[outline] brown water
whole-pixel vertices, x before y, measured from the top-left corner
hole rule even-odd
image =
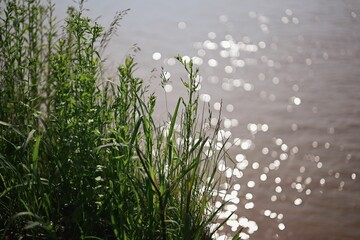
[[[231,132],[231,140],[234,144],[230,151],[239,164],[236,169],[224,171],[225,176],[234,178],[233,199],[240,199],[239,203],[231,205],[228,210],[237,209],[237,216],[226,229],[229,236],[237,230],[240,224],[248,227],[248,233],[242,237],[253,239],[360,239],[360,38],[360,0],[273,0],[179,1],[175,4],[168,1],[112,1],[108,0],[98,1],[92,0],[86,4],[92,16],[101,16],[100,22],[108,24],[116,11],[131,8],[108,52],[110,61],[120,62],[135,43],[143,50],[135,55],[140,67],[137,74],[148,79],[153,75],[158,76],[160,71],[151,73],[152,68],[164,66],[171,75],[172,84],[167,86],[168,96],[179,95],[178,89],[180,72],[172,57],[178,54],[191,57],[200,67],[203,81],[201,91],[205,99],[210,99],[215,113],[222,98],[223,102],[224,130]],[[58,12],[63,13],[69,1],[58,3]],[[156,90],[160,88],[156,79],[151,81]],[[217,239],[226,239],[224,234]],[[170,104],[176,99],[170,98]]]

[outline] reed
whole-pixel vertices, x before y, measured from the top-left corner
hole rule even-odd
[[[1,0],[0,5],[0,218],[0,238],[6,239],[212,239],[215,233],[227,220],[217,221],[218,214],[226,203],[219,208],[213,208],[214,194],[218,189],[220,178],[216,171],[219,160],[229,157],[224,149],[217,150],[215,144],[220,122],[216,126],[212,126],[205,110],[198,112],[200,108],[196,77],[199,73],[192,63],[184,61],[181,57],[176,58],[190,77],[186,80],[182,80],[188,96],[179,98],[175,107],[164,124],[157,123],[153,118],[157,96],[148,92],[146,83],[134,75],[135,61],[130,56],[117,69],[117,79],[104,79],[103,60],[101,54],[111,35],[126,11],[117,13],[108,31],[83,15],[82,0],[79,9],[69,7],[65,21],[61,26],[54,16],[54,3],[42,4],[40,0]],[[210,227],[217,222],[217,227]]]

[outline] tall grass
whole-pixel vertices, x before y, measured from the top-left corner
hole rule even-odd
[[[216,150],[215,145],[220,123],[212,127],[206,111],[199,112],[199,98],[196,78],[199,73],[192,63],[177,57],[189,76],[187,80],[182,80],[188,96],[180,98],[165,124],[156,123],[153,118],[157,96],[148,92],[145,82],[134,75],[135,61],[130,56],[119,66],[117,79],[104,80],[102,51],[126,10],[117,14],[108,31],[83,15],[83,10],[70,7],[63,25],[59,25],[54,15],[54,6],[50,1],[45,6],[38,0],[1,0],[0,5],[0,107],[0,238],[6,239],[211,239],[226,219],[213,227],[221,208],[213,208],[214,195],[219,185],[220,177],[216,171],[218,161],[227,157],[225,149]]]

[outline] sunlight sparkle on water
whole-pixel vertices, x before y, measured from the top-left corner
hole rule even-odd
[[[227,66],[224,68],[225,72],[229,74],[233,72],[234,70],[232,66]]]
[[[302,204],[302,199],[300,198],[298,198],[294,200],[294,204],[297,205],[297,206]]]
[[[277,217],[277,213],[276,212],[272,212],[269,217],[272,219],[276,218]]]
[[[250,149],[251,145],[252,145],[252,141],[248,139],[244,140],[241,144],[241,148],[244,150],[246,150]]]
[[[237,154],[235,158],[237,160],[235,161],[241,162],[245,160],[245,156],[242,154]]]
[[[296,146],[294,146],[291,150],[291,151],[293,154],[297,154],[299,152],[299,148]]]
[[[296,180],[297,182],[301,182],[302,180],[302,176],[297,176]]]
[[[250,203],[246,203],[244,207],[246,208],[244,209],[253,209],[255,205],[254,204],[253,202],[248,202]]]
[[[178,28],[182,30],[186,28],[187,24],[184,22],[182,21],[178,23]]]
[[[160,60],[161,58],[161,54],[159,52],[155,52],[154,54],[153,52],[152,58],[155,60]]]
[[[233,212],[237,210],[237,206],[233,204],[228,204],[230,205],[226,205],[225,209],[229,211]]]
[[[171,76],[170,72],[165,71],[164,73],[163,71],[163,77],[167,80],[169,80]]]
[[[203,49],[199,49],[198,52],[197,52],[200,57],[202,57],[206,55],[206,51]]]
[[[298,18],[297,17],[293,17],[292,20],[293,23],[295,24],[299,24],[300,22]]]
[[[260,177],[261,182],[262,181],[266,181],[267,179],[267,175],[265,174],[261,174]]]
[[[267,132],[269,128],[270,127],[266,124],[262,124],[264,125],[261,125],[261,129],[263,132]]]
[[[275,144],[279,146],[282,145],[283,141],[281,138],[277,138],[276,140],[275,138]]]
[[[167,83],[164,87],[165,92],[170,93],[168,92],[172,92],[173,88],[172,85],[168,84]]]
[[[213,106],[215,110],[219,111],[220,110],[222,106],[220,102],[215,102]]]
[[[352,180],[355,180],[357,176],[356,173],[352,173],[351,176]]]
[[[255,187],[255,182],[253,181],[249,181],[247,184],[248,187],[251,188]]]
[[[221,47],[222,47],[226,49],[230,48],[232,44],[235,44],[231,41],[232,42],[228,41],[221,41],[220,43]]]
[[[294,92],[298,92],[299,90],[299,86],[296,84],[295,83],[292,87],[292,89]]]
[[[282,223],[281,222],[278,226],[279,230],[281,230],[281,231],[285,229],[285,225]]]
[[[241,139],[240,138],[236,138],[233,140],[233,144],[236,146],[240,146],[241,142]]]
[[[219,142],[217,142],[215,146],[216,150],[220,151],[218,150],[222,149],[223,145],[223,143]]]
[[[274,181],[276,181],[274,182],[278,184],[281,183],[281,178],[280,177],[276,177]]]
[[[269,33],[270,32],[269,28],[267,24],[262,24],[261,23],[260,28],[264,33]]]
[[[288,159],[288,154],[285,153],[281,153],[280,156],[280,160],[283,160],[281,161]]]
[[[224,15],[221,15],[219,18],[220,22],[223,22],[224,23],[228,21],[228,16]]]
[[[225,218],[232,211],[239,211],[240,205],[246,209],[250,209],[263,206],[256,189],[268,186],[269,193],[264,196],[265,201],[274,206],[278,205],[278,201],[287,201],[294,208],[300,208],[310,196],[313,191],[315,196],[320,188],[325,194],[328,187],[334,187],[339,191],[345,191],[350,181],[358,180],[356,171],[338,173],[336,169],[328,172],[329,164],[321,151],[334,151],[338,147],[336,142],[329,138],[312,138],[302,144],[283,134],[277,135],[277,125],[270,120],[266,123],[262,122],[264,118],[255,118],[246,122],[236,113],[243,109],[237,98],[232,98],[233,102],[225,100],[222,111],[226,113],[221,125],[222,129],[220,134],[211,145],[215,145],[217,149],[233,146],[236,167],[224,159],[218,162],[218,171],[227,178],[232,178],[228,185],[221,185],[220,189],[224,189],[216,193],[219,198],[228,200],[230,204],[225,207],[225,211],[221,212],[221,217]],[[258,27],[257,31],[262,34],[262,38],[243,32],[239,40],[235,34],[211,31],[205,32],[207,38],[194,43],[195,52],[196,56],[191,58],[196,66],[203,65],[206,81],[226,94],[242,94],[254,95],[261,101],[279,103],[284,101],[287,113],[302,114],[304,109],[312,113],[321,113],[322,106],[317,103],[310,105],[301,78],[297,79],[287,76],[280,71],[288,65],[302,67],[307,71],[315,70],[318,63],[333,60],[334,52],[319,46],[320,52],[311,52],[303,43],[308,41],[307,36],[295,32],[293,51],[287,53],[281,58],[271,52],[282,51],[284,39],[280,36],[265,35],[277,31],[273,25],[278,25],[287,30],[291,29],[295,30],[301,26],[294,26],[303,21],[296,8],[292,10],[284,7],[274,20],[254,11],[247,12],[251,19],[246,19]],[[284,215],[268,209],[259,211],[273,221],[274,235],[281,239],[285,237],[280,235],[280,231],[290,230],[290,225],[285,226]],[[289,122],[284,125],[288,133],[299,136],[307,129],[307,125],[302,122],[300,118],[289,118]],[[222,231],[229,231],[236,232],[240,226],[249,227],[250,221],[246,218],[239,218],[229,219]],[[228,30],[235,26],[228,15],[222,15],[218,18]],[[215,95],[200,92],[199,100],[206,103],[210,102]],[[218,232],[215,239],[230,239],[229,233]],[[283,169],[279,167],[291,167],[293,176],[282,175]],[[352,21],[359,16],[353,11],[348,9],[347,16]],[[221,111],[222,103],[218,100],[212,106],[212,110]],[[325,125],[325,133],[334,135],[334,127]],[[154,60],[160,60],[165,57],[156,51],[152,56]],[[164,59],[164,63],[172,66],[176,62],[174,58]],[[238,124],[242,129],[245,125],[245,135],[237,135],[237,128]],[[231,139],[226,143],[225,131],[237,136]],[[178,28],[183,30],[188,26],[185,22],[178,22]],[[209,128],[217,125],[217,119],[211,118]],[[329,176],[312,174],[320,169],[325,172]],[[302,156],[312,155],[308,162],[301,162]],[[285,86],[287,94],[282,96],[279,92]],[[257,230],[256,222],[247,233]],[[236,178],[243,178],[242,185],[238,184]],[[248,168],[253,175],[249,177],[245,171]],[[242,233],[243,240],[250,237],[246,233]],[[221,201],[217,201],[215,207],[221,207]],[[171,88],[170,93],[173,89],[173,85],[166,85],[165,88]],[[267,138],[273,142],[261,141]],[[216,151],[207,154],[216,155]],[[185,62],[191,59],[185,57]],[[256,150],[259,155],[253,155]],[[239,190],[250,191],[244,193]],[[343,53],[346,57],[346,48]],[[253,75],[249,76],[250,71]]]
[[[281,21],[285,24],[289,23],[289,18],[285,16],[283,16],[282,18],[281,16]]]
[[[230,55],[229,51],[223,50],[220,51],[220,56],[224,58],[228,58]]]
[[[228,82],[223,82],[221,86],[223,90],[224,89],[226,91],[232,91],[233,90],[233,86]]]
[[[291,130],[293,131],[297,131],[298,129],[298,125],[294,123],[291,125]]]
[[[264,41],[260,41],[258,44],[258,46],[262,49],[266,48],[266,43]]]
[[[170,66],[171,66],[175,65],[176,61],[176,59],[174,58],[170,58],[167,60],[167,64]]]
[[[320,162],[317,163],[317,168],[320,168],[318,169],[322,168],[323,164]]]
[[[218,48],[218,44],[209,40],[205,40],[207,41],[204,41],[203,45],[204,47],[205,48],[209,50],[216,50]]]
[[[227,178],[231,178],[233,174],[233,172],[231,168],[228,168],[225,172],[225,177]]]
[[[212,118],[210,123],[211,123],[212,126],[216,126],[218,123],[218,119],[216,118]]]
[[[288,146],[286,144],[282,144],[281,146],[281,150],[285,152],[288,151]]]
[[[189,63],[191,59],[190,57],[185,55],[185,56],[182,57],[182,60],[185,62]]]
[[[248,130],[252,132],[254,135],[257,131],[257,125],[253,123],[249,123],[247,126]]]
[[[201,101],[206,102],[210,102],[211,98],[212,97],[208,94],[201,94],[200,97]]]
[[[203,63],[203,62],[202,58],[195,56],[191,58],[193,59],[192,60],[195,65],[201,66]]]
[[[296,96],[292,97],[291,98],[291,102],[296,105],[297,105],[297,106],[301,104],[301,99],[298,97],[294,97]]]
[[[241,162],[236,164],[236,167],[241,170],[245,170],[246,169],[248,165],[248,161],[246,160],[245,160]]]
[[[309,66],[312,65],[312,60],[309,58],[308,57],[305,61],[305,64]]]
[[[245,83],[243,87],[245,91],[251,91],[255,88],[254,87],[253,85],[249,83]]]
[[[236,119],[231,119],[231,123],[233,127],[239,126],[238,125],[238,120]]]
[[[208,61],[208,65],[211,67],[216,67],[218,64],[216,60],[214,59],[209,59]]]
[[[216,33],[214,32],[210,32],[209,31],[208,36],[210,39],[215,39],[216,37]]]
[[[248,192],[245,196],[245,197],[247,200],[251,200],[253,198],[253,194],[249,193]]]
[[[226,166],[224,161],[222,160],[220,160],[218,166],[219,171],[223,172],[224,171],[226,170]]]
[[[254,162],[252,165],[252,168],[255,170],[259,168],[259,163],[258,162]]]
[[[241,59],[237,59],[237,60],[233,62],[233,66],[234,65],[237,67],[241,67],[241,68],[245,66],[245,61]]]
[[[270,216],[271,212],[271,211],[267,209],[267,210],[264,211],[264,215],[268,217]]]
[[[250,18],[256,18],[257,17],[257,13],[253,11],[250,11],[248,14]]]
[[[262,150],[262,154],[267,155],[269,153],[269,149],[266,147],[265,146]]]
[[[234,105],[230,104],[229,103],[226,107],[226,111],[231,112],[233,112],[234,108]]]
[[[232,125],[231,120],[229,119],[225,119],[223,122],[225,128],[230,128]]]

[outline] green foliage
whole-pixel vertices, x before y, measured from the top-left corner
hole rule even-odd
[[[218,161],[226,155],[225,149],[216,150],[214,145],[219,126],[204,130],[203,125],[212,126],[203,112],[199,121],[199,99],[196,79],[198,72],[191,63],[178,58],[189,76],[189,80],[182,80],[188,97],[179,99],[166,124],[160,125],[152,119],[156,103],[156,96],[148,93],[143,80],[134,76],[135,61],[130,56],[118,68],[118,78],[116,82],[103,80],[103,70],[101,52],[125,11],[118,13],[107,32],[100,26],[83,16],[82,9],[69,8],[67,17],[61,29],[56,23],[53,4],[42,5],[39,0],[0,0],[0,71],[0,238],[8,239],[211,239],[216,229],[210,229],[211,224],[215,223],[217,214],[221,209],[212,208],[213,194],[217,189],[219,180],[216,171]],[[217,152],[210,156],[207,151]]]

